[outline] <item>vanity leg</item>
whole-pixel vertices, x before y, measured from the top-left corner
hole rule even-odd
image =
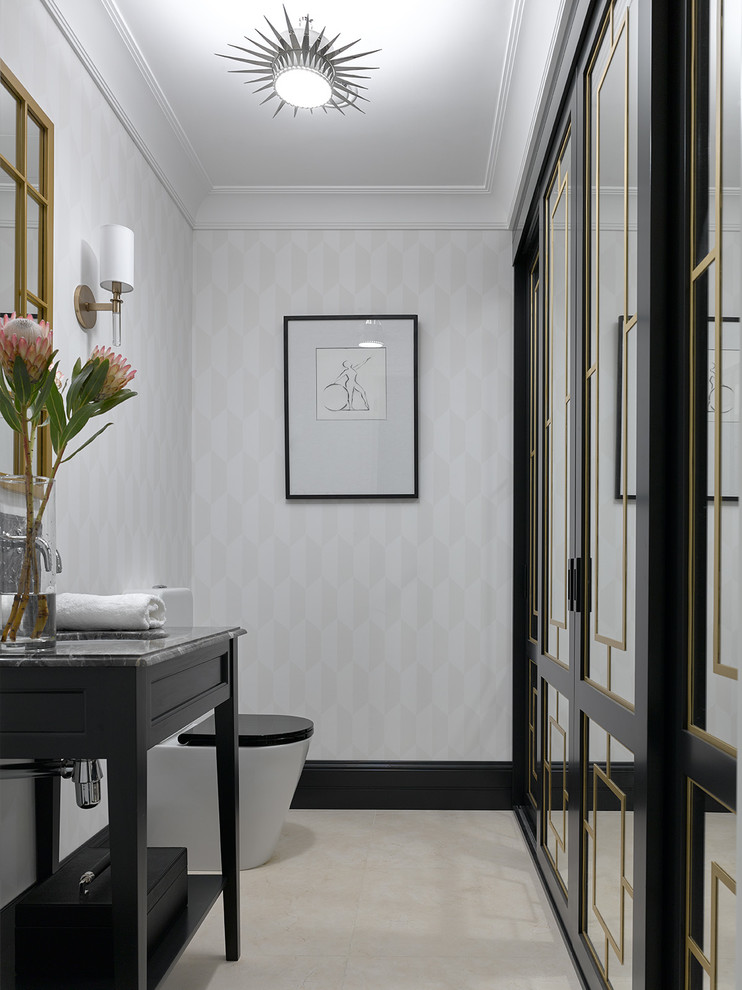
[[[52,875],[58,869],[59,863],[60,796],[61,777],[55,776],[37,777],[34,782],[35,806],[36,881],[40,881]]]
[[[147,746],[146,742],[144,677],[130,676],[121,683],[117,698],[113,692],[109,712],[116,725],[110,736],[115,740],[107,756],[108,793],[111,866],[114,982],[115,990],[146,990],[147,984]]]
[[[223,898],[226,958],[230,960],[240,959],[240,899],[239,844],[239,769],[237,699],[237,655],[236,640],[230,644],[230,676],[232,689],[229,699],[215,708],[215,728],[221,862],[224,881]]]
[[[0,912],[0,986],[5,990],[16,990],[15,965],[15,905],[7,905]]]

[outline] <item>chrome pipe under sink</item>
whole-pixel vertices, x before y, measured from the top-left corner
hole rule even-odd
[[[65,779],[72,779],[75,786],[76,802],[79,808],[88,809],[97,806],[101,799],[101,781],[103,777],[102,768],[99,759],[76,759],[74,760],[41,760],[26,762],[0,764],[0,779],[30,779],[57,775]]]

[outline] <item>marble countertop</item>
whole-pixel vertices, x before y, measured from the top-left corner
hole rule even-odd
[[[149,666],[183,655],[196,646],[202,647],[224,639],[234,639],[247,632],[242,627],[179,627],[154,629],[146,631],[123,631],[92,633],[59,632],[54,649],[19,653],[0,651],[0,668],[37,666],[52,667],[72,667]]]

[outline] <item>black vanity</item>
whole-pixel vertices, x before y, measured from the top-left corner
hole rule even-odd
[[[226,958],[234,961],[240,956],[237,707],[237,640],[243,628],[175,629],[152,639],[125,632],[100,638],[61,638],[52,652],[11,656],[0,654],[0,757],[21,760],[106,759],[108,796],[113,943],[113,977],[95,980],[96,990],[107,985],[117,990],[152,990],[162,982],[217,899],[223,893]],[[188,904],[147,957],[147,750],[212,709],[215,714],[222,875],[188,875]],[[36,825],[37,881],[43,881],[59,867],[59,777],[36,779]],[[61,970],[52,983],[15,977],[15,905],[14,901],[3,909],[1,923],[0,984],[4,990],[79,989],[80,982],[67,980]]]

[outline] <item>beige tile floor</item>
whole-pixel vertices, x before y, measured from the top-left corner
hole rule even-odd
[[[488,990],[576,990],[580,988],[512,813],[506,812],[291,811],[275,855],[267,865],[241,874],[242,958],[237,962],[225,962],[220,902],[216,905],[166,982],[165,990]]]

